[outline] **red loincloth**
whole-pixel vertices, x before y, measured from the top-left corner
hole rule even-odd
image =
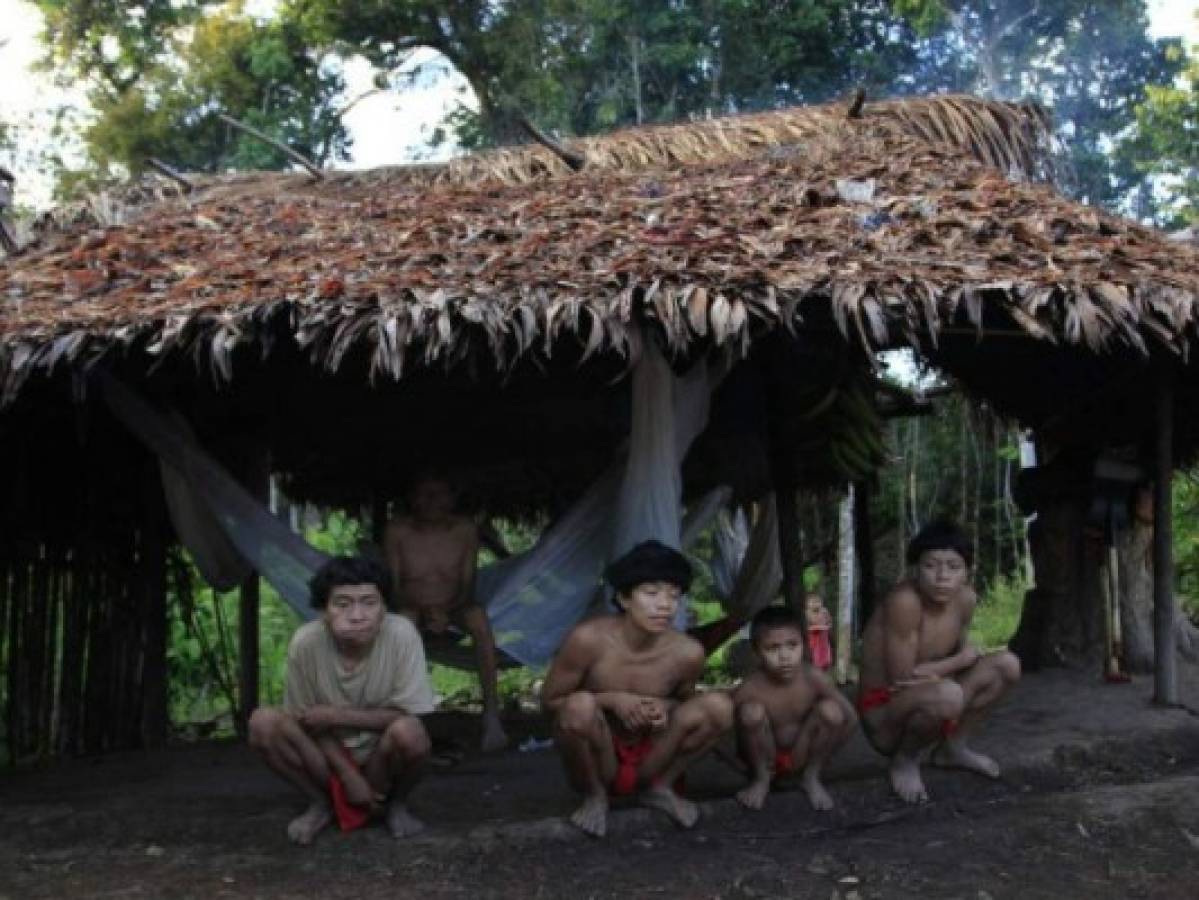
[[[774,774],[777,776],[783,776],[796,770],[796,762],[793,751],[789,750],[776,750],[774,761]]]
[[[613,745],[618,761],[618,769],[609,788],[613,796],[629,796],[636,791],[638,778],[638,768],[654,747],[650,736],[643,736],[633,743],[628,743],[615,735],[612,736]]]
[[[856,706],[859,715],[864,715],[873,709],[884,706],[892,700],[892,692],[887,688],[875,688],[861,693],[857,699]]]
[[[952,737],[957,732],[959,723],[956,719],[945,719],[941,721],[940,732],[943,738],[948,739]]]
[[[328,785],[332,807],[341,830],[347,832],[363,827],[369,819],[369,810],[351,803],[347,798],[344,784],[338,776],[331,770]],[[361,772],[361,768],[343,748],[343,752],[346,758]]]
[[[828,628],[810,628],[808,632],[808,642],[812,666],[823,671],[831,668],[833,660]]]

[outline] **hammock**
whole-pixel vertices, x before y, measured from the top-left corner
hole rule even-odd
[[[681,462],[695,437],[706,427],[711,389],[722,373],[710,373],[707,363],[697,364],[684,376],[675,376],[654,341],[647,340],[632,377],[633,417],[628,449],[527,552],[480,569],[476,596],[489,615],[498,649],[522,665],[545,666],[573,625],[605,604],[599,578],[607,561],[644,539],[655,538],[669,545],[686,548],[714,517],[728,491],[715,491],[695,504],[685,522],[681,520]],[[216,589],[231,589],[256,570],[303,619],[313,619],[307,582],[328,557],[303,540],[237,483],[199,444],[180,417],[163,415],[110,375],[101,374],[104,397],[116,416],[159,457],[171,521],[204,578]],[[685,604],[681,604],[678,625],[685,625]]]

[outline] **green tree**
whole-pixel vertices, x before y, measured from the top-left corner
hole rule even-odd
[[[1145,173],[1128,158],[1111,152],[1112,145],[1133,125],[1147,86],[1169,85],[1181,67],[1176,39],[1154,40],[1149,37],[1146,0],[1113,0],[1101,4],[1082,0],[1008,0],[1002,4],[986,0],[895,0],[895,9],[917,24],[926,38],[920,53],[922,64],[910,86],[918,92],[939,89],[960,90],[1005,99],[1035,98],[1052,108],[1066,151],[1063,186],[1080,200],[1123,211],[1139,196],[1144,199]]]
[[[1199,58],[1191,57],[1186,60],[1185,76],[1179,83],[1147,87],[1145,100],[1136,110],[1136,131],[1120,148],[1121,155],[1155,180],[1159,192],[1165,195],[1158,221],[1169,228],[1199,223],[1199,95]]]
[[[74,177],[89,180],[142,169],[148,157],[157,157],[181,169],[214,171],[230,168],[282,168],[289,164],[284,153],[221,122],[217,114],[224,113],[257,127],[318,163],[346,156],[348,138],[335,106],[343,87],[339,74],[308,48],[307,39],[293,22],[277,18],[259,22],[246,15],[241,1],[217,4],[214,0],[156,0],[138,5],[37,0],[47,22],[44,37],[50,60],[66,77],[86,79],[94,117],[83,133],[89,166]],[[73,184],[70,172],[61,184]]]

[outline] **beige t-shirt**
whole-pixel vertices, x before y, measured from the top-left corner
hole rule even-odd
[[[421,715],[433,711],[434,703],[422,641],[412,622],[404,616],[388,613],[368,656],[356,669],[348,672],[343,668],[332,636],[322,618],[306,623],[295,632],[289,645],[283,707],[294,714],[307,706],[327,705],[365,709],[394,708],[411,715]],[[358,763],[365,762],[379,739],[379,732],[339,729],[336,734]]]

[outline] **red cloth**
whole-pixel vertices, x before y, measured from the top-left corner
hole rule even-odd
[[[610,787],[611,793],[615,796],[625,796],[633,794],[637,787],[639,766],[649,754],[654,746],[652,740],[648,735],[640,737],[636,742],[628,743],[613,734],[613,745],[618,761],[618,768]]]
[[[954,719],[946,719],[941,721],[940,732],[943,738],[947,739],[952,737],[958,729],[959,722]]]
[[[347,797],[345,787],[340,778],[331,770],[328,787],[331,798],[332,807],[341,830],[347,832],[363,827],[369,819],[369,809],[351,803]],[[361,772],[361,767],[353,759],[351,755],[343,750],[345,757]]]
[[[874,709],[888,704],[892,698],[892,694],[890,690],[886,688],[874,688],[859,695],[856,705],[859,715],[863,715]]]
[[[788,774],[796,770],[796,762],[793,751],[787,750],[776,750],[774,762],[774,775],[779,776]]]
[[[828,628],[809,628],[808,635],[808,643],[812,665],[822,671],[831,668],[833,660]]]

